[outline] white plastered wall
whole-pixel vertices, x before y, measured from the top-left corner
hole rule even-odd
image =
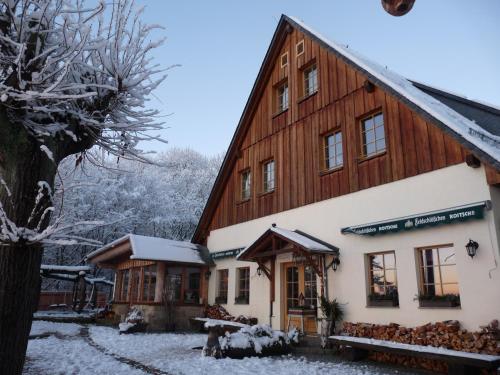
[[[260,236],[272,223],[291,230],[298,229],[341,248],[341,264],[337,272],[328,271],[329,296],[346,304],[346,320],[363,322],[382,323],[394,322],[409,326],[450,319],[458,319],[466,329],[475,329],[500,316],[500,276],[497,231],[493,213],[500,214],[500,192],[490,190],[487,184],[483,167],[475,169],[460,164],[413,177],[239,224],[212,231],[208,239],[208,248],[213,252],[247,246]],[[455,246],[462,308],[421,308],[415,299],[418,289],[415,249],[419,247],[446,244],[451,243]],[[209,287],[209,302],[213,304],[216,293],[216,269],[229,268],[228,311],[234,315],[242,314],[256,316],[261,323],[269,323],[269,280],[264,276],[257,276],[255,264],[237,261],[233,258],[219,260],[212,272]],[[341,228],[458,206],[492,199],[494,210],[485,210],[485,219],[376,236],[344,235],[339,232]],[[396,308],[375,308],[366,306],[366,275],[365,258],[367,253],[394,250],[396,255],[400,307]],[[250,305],[233,305],[236,288],[235,267],[251,265]],[[276,300],[274,307],[273,327],[280,328],[281,266],[277,264]],[[465,246],[470,237],[479,243],[479,249],[475,258],[471,259],[466,255]],[[287,261],[286,256],[279,256],[277,263]]]

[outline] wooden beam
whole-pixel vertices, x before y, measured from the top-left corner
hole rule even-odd
[[[271,277],[270,278],[270,299],[271,303],[275,301],[275,258],[272,258],[271,260],[270,273]]]

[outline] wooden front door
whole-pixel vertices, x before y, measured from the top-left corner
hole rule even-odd
[[[283,264],[284,277],[282,279],[283,286],[282,290],[284,291],[283,295],[282,308],[284,319],[284,329],[288,329],[288,325],[293,326],[301,330],[303,324],[305,333],[317,333],[316,320],[316,314],[312,312],[316,311],[318,305],[317,294],[317,277],[312,267],[290,263]],[[296,313],[298,308],[306,311],[302,322],[300,317]]]

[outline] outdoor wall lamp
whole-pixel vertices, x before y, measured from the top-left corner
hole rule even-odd
[[[328,269],[330,266],[335,273],[338,268],[338,267],[340,264],[340,260],[338,255],[335,255],[331,263],[327,266]]]
[[[262,270],[260,266],[257,268],[257,275],[260,276],[262,275]]]
[[[205,280],[209,280],[211,275],[211,271],[206,271],[205,274]]]
[[[472,259],[476,254],[477,252],[477,250],[479,246],[477,242],[472,240],[473,239],[469,239],[469,242],[465,245],[467,253]]]

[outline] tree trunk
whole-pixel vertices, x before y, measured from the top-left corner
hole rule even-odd
[[[0,374],[21,374],[23,367],[33,313],[37,307],[40,289],[40,267],[43,250],[42,244],[30,245],[21,240],[13,243],[0,245]],[[8,218],[19,227],[36,228],[40,222],[41,229],[47,228],[49,215],[41,222],[43,210],[51,205],[51,198],[47,195],[39,202],[37,211],[33,211],[39,188],[39,182],[44,181],[51,190],[58,165],[48,158],[40,149],[40,143],[28,134],[24,127],[10,123],[4,114],[0,113],[0,176],[5,182],[9,190],[0,184],[0,202]]]
[[[40,288],[40,277],[39,273],[42,254],[41,245],[29,247],[17,246],[6,247],[0,250],[0,370],[0,374],[21,374],[23,368],[33,313],[37,307]]]

